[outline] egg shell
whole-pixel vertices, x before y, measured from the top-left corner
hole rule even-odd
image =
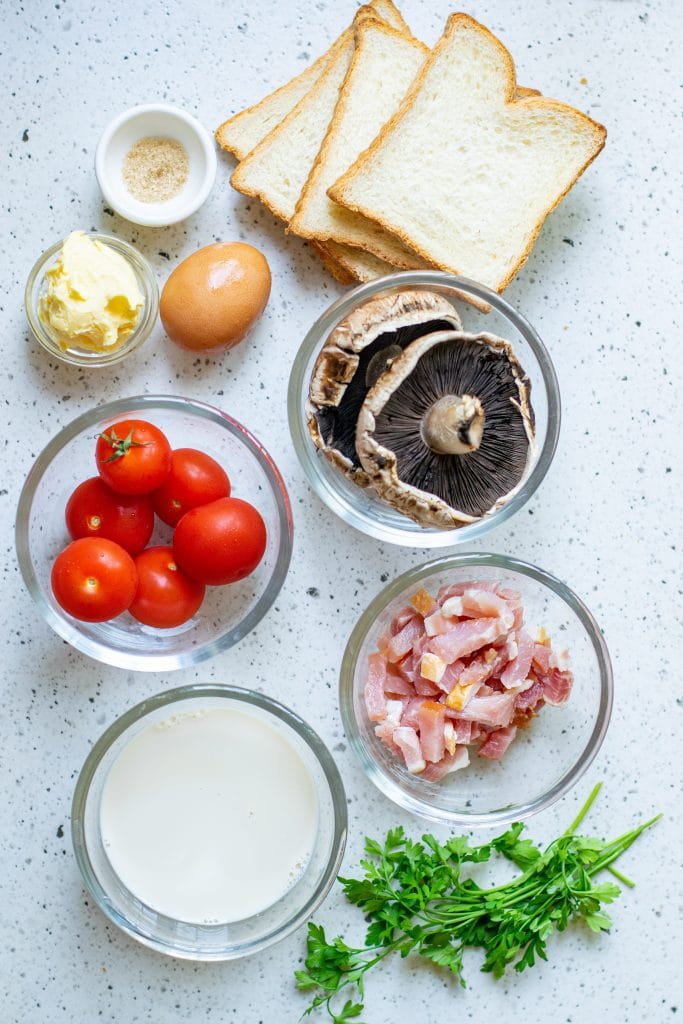
[[[271,276],[269,266],[263,254],[253,246],[240,242],[220,242],[201,248],[181,262],[170,275],[161,294],[160,315],[166,333],[178,346],[196,351],[230,348],[240,343],[252,329],[266,306],[271,290]]]

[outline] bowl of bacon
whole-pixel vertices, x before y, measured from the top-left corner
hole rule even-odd
[[[587,607],[564,583],[535,566],[497,554],[466,554],[439,558],[409,571],[390,583],[364,611],[347,644],[340,675],[340,706],[347,737],[367,775],[382,792],[400,806],[431,821],[460,826],[499,825],[524,818],[551,804],[575,785],[595,757],[604,738],[611,714],[613,683],[609,655],[599,627]]]

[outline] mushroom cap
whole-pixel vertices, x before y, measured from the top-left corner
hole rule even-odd
[[[417,340],[394,361],[368,393],[357,420],[356,446],[364,471],[381,498],[423,526],[452,529],[480,519],[506,504],[522,483],[535,453],[533,410],[529,403],[530,383],[509,342],[489,333],[469,334],[458,331],[442,331]],[[429,447],[422,436],[423,417],[446,395],[467,396],[478,399],[484,414],[483,433],[475,450],[460,454],[444,454]]]
[[[397,356],[416,339],[432,332],[461,327],[460,319],[452,304],[439,293],[423,289],[411,289],[376,297],[358,306],[330,333],[317,358],[312,371],[306,408],[308,429],[314,444],[339,469],[361,486],[367,486],[369,481],[355,448],[356,428],[358,413],[370,388]]]

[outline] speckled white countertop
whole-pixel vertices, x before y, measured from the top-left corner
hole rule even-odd
[[[216,0],[210,3],[2,0],[0,307],[3,422],[0,491],[3,616],[0,704],[1,865],[0,1020],[5,1024],[108,1021],[118,1024],[290,1024],[306,1006],[291,977],[304,952],[303,931],[251,960],[218,966],[175,962],[137,946],[107,922],[83,890],[69,841],[69,812],[74,782],[89,747],[116,716],[148,694],[192,680],[217,680],[259,687],[304,714],[334,751],[348,790],[350,829],[345,868],[356,866],[364,835],[400,822],[416,833],[421,824],[389,805],[362,775],[345,743],[336,708],[337,669],[351,625],[384,580],[422,560],[423,551],[383,549],[337,522],[309,491],[292,449],[284,412],[290,362],[309,324],[340,292],[299,239],[286,236],[272,217],[228,188],[231,160],[221,155],[215,190],[204,208],[187,223],[168,229],[139,229],[113,216],[101,199],[93,171],[95,145],[105,122],[130,104],[164,99],[189,109],[210,128],[291,76],[325,48],[349,19],[354,0]],[[467,958],[467,990],[418,962],[396,962],[369,980],[365,1019],[371,1024],[441,1020],[669,1022],[683,1015],[681,948],[681,476],[681,159],[679,11],[671,0],[484,0],[467,9],[502,36],[517,61],[519,81],[585,109],[609,128],[607,149],[545,225],[532,257],[506,294],[536,326],[554,357],[563,395],[564,421],[555,463],[530,505],[476,547],[518,555],[556,573],[583,596],[602,624],[614,660],[616,697],[611,728],[597,760],[574,792],[532,822],[531,835],[545,841],[566,826],[595,780],[606,784],[591,819],[596,832],[614,834],[661,810],[667,817],[624,858],[624,868],[639,884],[615,905],[612,934],[596,937],[579,926],[551,940],[549,963],[498,982],[478,972],[478,952]],[[33,459],[54,433],[78,413],[111,398],[145,391],[176,392],[218,404],[248,425],[274,454],[291,493],[296,535],[292,568],[277,603],[256,631],[230,652],[193,670],[162,676],[110,670],[67,647],[42,621],[23,586],[15,560],[12,529],[19,491]],[[225,358],[194,358],[169,344],[159,325],[142,350],[112,372],[82,372],[51,362],[28,336],[22,308],[23,283],[39,251],[74,228],[102,228],[135,243],[153,263],[161,284],[178,259],[214,239],[245,239],[264,249],[275,283],[269,307],[250,341]],[[444,3],[404,0],[403,11],[417,36],[434,41],[450,8]],[[361,916],[334,891],[316,916],[328,929],[362,939]]]

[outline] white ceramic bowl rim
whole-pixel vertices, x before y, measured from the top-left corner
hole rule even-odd
[[[434,559],[405,572],[390,583],[372,600],[354,627],[345,649],[340,670],[339,701],[343,725],[351,746],[370,780],[394,803],[429,821],[465,828],[503,826],[535,814],[554,803],[575,785],[596,757],[608,729],[613,703],[613,673],[608,649],[597,621],[581,599],[561,580],[536,566],[512,557],[493,553],[463,553]],[[485,566],[518,573],[529,577],[557,594],[575,614],[586,632],[596,656],[600,677],[600,698],[595,723],[583,750],[576,761],[553,786],[534,799],[488,812],[465,814],[437,809],[407,793],[382,771],[371,757],[360,737],[353,710],[353,686],[357,658],[365,638],[378,616],[390,602],[405,590],[423,581],[429,573],[474,566]]]
[[[90,751],[79,774],[73,797],[71,816],[71,836],[76,860],[84,881],[102,912],[124,932],[150,948],[179,958],[193,960],[227,960],[249,955],[278,942],[297,929],[312,915],[328,893],[337,875],[345,849],[348,821],[346,798],[343,782],[335,761],[327,747],[309,724],[293,711],[273,698],[249,689],[221,684],[190,684],[161,692],[135,705],[114,721],[99,738]],[[307,745],[320,765],[329,787],[334,816],[329,857],[317,889],[293,917],[262,938],[243,947],[207,955],[166,944],[157,937],[139,930],[113,906],[94,870],[88,850],[84,830],[84,814],[90,786],[100,763],[110,748],[129,727],[152,712],[188,699],[222,697],[252,705],[271,714],[289,726]]]
[[[173,395],[143,395],[113,401],[83,413],[64,427],[44,448],[30,469],[20,496],[16,515],[15,538],[19,566],[26,586],[45,619],[55,632],[78,650],[105,663],[128,669],[151,671],[165,671],[196,664],[235,644],[255,628],[268,611],[284,583],[291,559],[293,526],[290,502],[283,479],[271,456],[256,438],[239,422],[220,409],[202,402]],[[271,579],[263,594],[243,619],[227,634],[222,634],[200,648],[194,647],[183,654],[161,655],[147,658],[144,662],[136,655],[121,654],[80,633],[76,625],[67,618],[61,618],[45,600],[35,574],[29,549],[27,524],[36,489],[45,471],[58,452],[84,429],[135,409],[142,411],[147,406],[195,413],[200,416],[218,419],[236,435],[259,462],[272,487],[279,520],[281,540]]]
[[[538,334],[524,316],[498,294],[483,285],[466,278],[435,270],[401,272],[380,278],[351,289],[329,307],[311,327],[301,345],[293,365],[288,386],[288,408],[289,426],[297,456],[309,483],[324,503],[338,516],[359,531],[382,541],[415,548],[434,547],[452,547],[475,539],[509,518],[527,502],[542,482],[553,460],[559,437],[561,418],[561,405],[558,379],[549,354]],[[341,499],[321,475],[317,461],[321,454],[313,446],[302,411],[302,394],[308,394],[309,381],[304,378],[311,355],[320,348],[331,331],[350,311],[384,289],[425,288],[459,289],[487,302],[513,325],[529,346],[537,361],[548,397],[547,423],[545,440],[531,471],[519,489],[507,503],[494,514],[455,530],[404,531],[394,526],[378,524]]]
[[[95,170],[100,188],[107,203],[122,217],[143,226],[156,227],[165,226],[182,221],[198,210],[208,197],[214,185],[217,168],[217,159],[213,141],[207,130],[195,117],[184,110],[171,104],[147,103],[130,108],[113,118],[106,126],[98,143],[95,156]],[[200,187],[174,216],[169,217],[162,204],[151,204],[149,213],[145,213],[136,208],[134,212],[126,202],[124,193],[113,192],[109,185],[107,162],[109,146],[114,135],[124,124],[142,115],[156,113],[177,118],[191,129],[201,148],[206,162],[205,173]]]

